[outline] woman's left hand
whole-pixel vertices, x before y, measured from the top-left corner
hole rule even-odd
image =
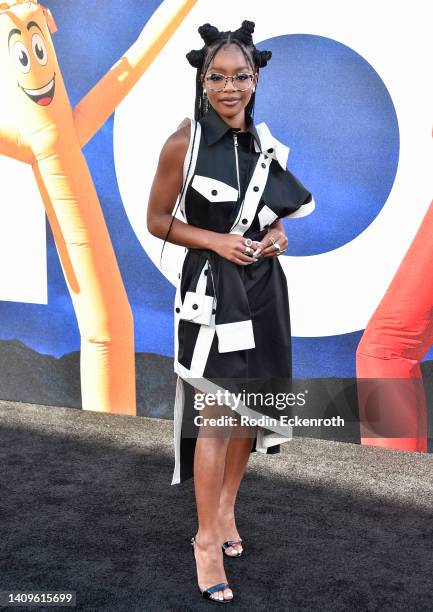
[[[260,256],[270,257],[274,257],[280,255],[284,251],[285,251],[288,245],[288,239],[284,232],[284,228],[281,224],[277,224],[280,226],[277,228],[270,228],[266,235],[263,238],[259,245],[261,249]],[[279,244],[280,250],[275,249],[274,244]]]

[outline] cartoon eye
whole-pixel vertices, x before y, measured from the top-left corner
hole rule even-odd
[[[24,73],[29,73],[31,65],[29,52],[26,47],[21,41],[18,41],[13,44],[11,51],[12,56],[15,60],[20,70]]]
[[[32,48],[37,60],[41,65],[45,65],[47,62],[47,52],[44,41],[39,33],[35,33],[32,37]]]

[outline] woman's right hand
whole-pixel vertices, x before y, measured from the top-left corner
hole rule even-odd
[[[248,265],[258,260],[250,255],[245,254],[245,239],[243,236],[235,234],[221,234],[216,235],[212,240],[211,249],[221,256],[239,265]],[[256,250],[260,243],[254,240],[251,246],[253,252]]]

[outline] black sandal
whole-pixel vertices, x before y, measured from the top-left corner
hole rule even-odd
[[[211,586],[203,591],[198,587],[200,592],[205,599],[218,603],[227,603],[231,602],[234,598],[234,596],[227,599],[223,598],[222,600],[212,597],[212,594],[219,591],[222,591],[227,588],[230,588],[228,582],[223,582]],[[194,548],[195,540],[195,536],[193,536],[190,541],[192,548],[192,552],[195,559]]]
[[[239,544],[243,541],[240,539],[236,541],[232,540],[228,540],[222,544],[222,549],[226,557],[235,558],[242,556],[242,555],[244,551],[243,548],[241,551],[237,551],[237,554],[233,555],[232,554],[228,554],[224,551],[235,544]]]

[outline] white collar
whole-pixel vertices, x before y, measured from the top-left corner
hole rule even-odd
[[[266,123],[262,122],[255,126],[260,139],[261,149],[260,149],[255,139],[254,142],[255,152],[263,152],[275,159],[279,163],[283,170],[286,170],[288,156],[289,154],[290,148],[279,141],[272,135]],[[267,150],[272,149],[271,153]]]

